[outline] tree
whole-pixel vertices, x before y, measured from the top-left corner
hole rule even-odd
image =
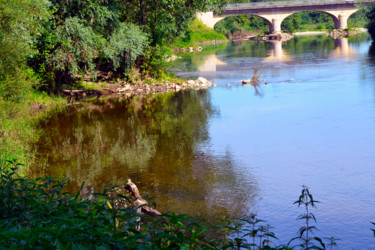
[[[92,79],[96,80],[96,70],[99,64],[107,64],[107,70],[121,71],[118,73],[123,74],[136,59],[138,55],[142,54],[147,45],[146,35],[136,26],[121,22],[120,3],[116,0],[90,0],[86,1],[74,0],[69,1],[63,0],[51,0],[51,9],[54,15],[44,25],[46,28],[45,32],[38,38],[38,46],[39,53],[29,61],[31,66],[43,77],[43,82],[39,87],[50,92],[59,90],[65,85],[69,85],[82,74],[89,73]]]
[[[163,0],[159,1],[151,0],[127,0],[121,2],[122,14],[123,12],[122,18],[126,21],[136,23],[143,27],[144,31],[150,35],[151,41],[151,45],[155,46],[158,45],[163,45],[184,34],[188,29],[190,23],[194,18],[197,11],[206,11],[209,9],[218,9],[225,4],[225,0]]]
[[[45,0],[0,0],[0,105],[2,100],[20,102],[25,94],[31,89],[32,79],[32,73],[27,68],[26,62],[27,58],[35,53],[34,46],[34,36],[40,34],[43,28],[39,22],[49,17],[48,10],[49,3]]]

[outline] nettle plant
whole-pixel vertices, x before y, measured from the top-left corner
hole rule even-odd
[[[232,242],[231,248],[236,249],[249,249],[253,250],[258,249],[279,249],[272,240],[277,240],[277,238],[273,232],[271,231],[272,227],[268,224],[264,224],[265,221],[257,218],[255,214],[251,214],[246,218],[240,219],[235,221],[231,230],[236,233],[233,235],[234,239]]]
[[[325,244],[322,238],[317,237],[313,237],[314,233],[318,228],[313,224],[316,224],[316,218],[314,214],[309,211],[313,208],[317,208],[315,204],[320,202],[314,199],[307,186],[303,185],[301,194],[298,200],[293,203],[298,205],[298,207],[302,206],[305,208],[305,212],[297,217],[297,220],[301,220],[305,223],[300,227],[298,236],[290,240],[286,248],[284,249],[292,249],[298,247],[305,250],[312,249],[328,249],[326,248],[332,249],[332,247],[337,246],[336,240],[340,240],[333,237],[327,238],[323,238],[329,242]],[[302,242],[290,248],[289,245],[293,242],[298,241]]]
[[[314,236],[314,233],[317,229],[315,225],[316,223],[316,217],[311,211],[312,208],[316,208],[316,203],[320,203],[316,199],[315,201],[307,186],[302,186],[302,192],[298,199],[294,204],[298,204],[299,207],[304,206],[305,212],[297,217],[297,220],[303,221],[303,225],[299,229],[298,236],[291,239],[287,244],[280,245],[274,244],[277,239],[276,234],[271,231],[272,227],[266,224],[264,220],[258,219],[255,214],[251,214],[248,218],[237,220],[230,229],[236,233],[232,235],[232,249],[249,249],[253,250],[257,249],[281,249],[285,250],[302,249],[306,250],[311,249],[331,249],[337,245],[337,239],[333,237],[327,238],[321,238]],[[375,228],[374,230],[373,229],[375,235]]]

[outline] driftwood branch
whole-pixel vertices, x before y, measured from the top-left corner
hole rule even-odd
[[[148,207],[148,202],[144,199],[142,198],[136,185],[129,179],[127,184],[126,184],[125,188],[131,195],[135,200],[134,204],[135,204],[136,209],[137,213],[141,213],[152,217],[160,216],[161,214],[160,212],[153,208],[149,206]]]

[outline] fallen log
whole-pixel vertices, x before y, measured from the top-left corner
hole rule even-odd
[[[153,208],[149,206],[148,207],[148,202],[144,199],[141,196],[137,187],[131,180],[132,179],[128,179],[128,183],[126,184],[125,188],[131,195],[135,200],[134,202],[137,213],[141,213],[152,217],[160,216],[161,214],[160,212]]]

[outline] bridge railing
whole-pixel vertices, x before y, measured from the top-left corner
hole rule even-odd
[[[225,8],[226,9],[238,9],[245,8],[250,7],[248,8],[266,7],[287,6],[311,5],[328,4],[342,3],[345,4],[345,3],[349,4],[365,2],[369,2],[369,0],[294,0],[292,1],[283,1],[261,2],[253,2],[243,3],[227,4]]]

